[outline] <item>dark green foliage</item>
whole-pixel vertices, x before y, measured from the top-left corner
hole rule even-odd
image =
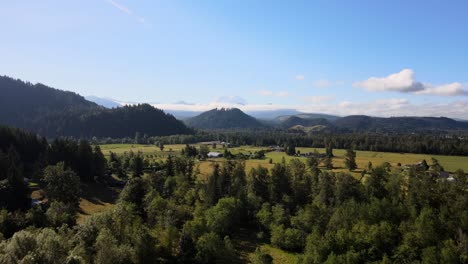
[[[0,91],[2,95],[0,99],[0,123],[33,131],[47,137],[70,136],[81,138],[104,137],[134,137],[137,132],[153,136],[160,136],[178,134],[189,134],[193,132],[182,123],[175,119],[172,115],[166,114],[162,111],[146,104],[108,109],[86,100],[80,95],[51,88],[41,84],[34,85],[6,77],[0,77]]]
[[[333,169],[333,161],[331,157],[330,156],[326,156],[323,160],[323,164],[326,168],[330,170]]]
[[[270,199],[271,200],[277,202],[283,201],[282,200],[284,195],[289,195],[290,193],[290,187],[289,176],[288,172],[287,167],[284,163],[276,163],[271,171]]]
[[[66,203],[56,200],[50,202],[50,206],[47,210],[45,214],[47,221],[49,225],[55,227],[59,227],[63,225],[73,226],[76,222],[76,206],[72,204]]]
[[[44,175],[45,191],[47,196],[51,201],[55,201],[59,202],[73,206],[78,206],[79,201],[80,189],[80,180],[78,176],[70,169],[65,167],[65,164],[62,162],[52,166],[52,165],[47,167],[44,171]]]
[[[254,264],[272,264],[273,262],[273,258],[267,253],[258,248],[257,247],[253,255],[250,259],[251,263]]]
[[[184,122],[191,127],[203,129],[226,129],[241,128],[245,129],[258,128],[265,127],[259,121],[252,117],[244,113],[240,110],[236,108],[228,109],[223,108],[219,109],[214,109],[203,113],[195,117],[189,119]]]
[[[249,191],[255,195],[259,197],[264,201],[267,201],[269,198],[269,178],[268,171],[266,168],[262,167],[257,167],[259,168],[252,168],[250,172],[248,177],[249,181]]]
[[[164,163],[148,163],[148,155],[130,152],[121,155],[109,154],[109,171],[118,174],[133,171],[135,158],[140,157],[145,175],[141,177],[130,177],[122,191],[116,205],[104,213],[91,216],[82,224],[76,225],[75,195],[68,195],[80,181],[99,179],[105,169],[101,150],[84,141],[79,142],[60,140],[42,148],[46,155],[34,155],[30,161],[21,147],[27,140],[21,139],[21,132],[10,133],[20,139],[0,150],[1,195],[3,189],[21,182],[27,167],[34,168],[49,165],[42,178],[45,183],[56,187],[48,189],[49,202],[26,211],[0,210],[0,263],[31,263],[33,257],[37,263],[235,263],[241,260],[235,248],[244,233],[259,234],[252,241],[269,244],[299,254],[301,263],[467,263],[467,177],[463,171],[457,171],[453,176],[455,180],[439,178],[437,172],[442,171],[441,165],[434,159],[429,170],[405,169],[401,166],[393,167],[386,163],[379,166],[369,166],[362,179],[358,180],[348,173],[342,172],[320,171],[318,158],[309,158],[307,165],[297,158],[275,164],[271,170],[260,167],[252,169],[247,178],[244,161],[234,159],[223,162],[213,162],[213,171],[206,181],[197,178],[196,161],[192,155],[170,156]],[[271,256],[257,249],[250,261],[254,263],[272,263]],[[327,137],[327,147],[342,144],[334,138]],[[83,175],[72,177],[74,165]],[[281,144],[300,145],[286,140]],[[91,170],[93,178],[86,176]],[[194,151],[187,147],[185,153]],[[137,140],[146,140],[144,135]],[[331,160],[330,149],[327,158]]]
[[[355,160],[356,156],[356,152],[350,149],[349,148],[346,152],[345,159],[345,166],[351,171],[356,169],[357,167],[356,161]]]
[[[294,145],[290,144],[291,145],[288,145],[286,149],[286,154],[288,155],[292,155],[290,156],[296,155],[296,150]]]
[[[92,148],[88,141],[82,139],[78,144],[74,141],[69,139],[56,139],[51,143],[48,153],[49,164],[56,164],[60,162],[64,162],[66,166],[70,168],[77,173],[82,181],[87,182],[92,182],[96,179],[101,179],[104,177],[106,168],[106,162],[99,147]]]
[[[133,177],[139,177],[143,175],[143,167],[144,169],[143,159],[140,153],[138,153],[131,158],[130,163],[130,169],[132,172]]]
[[[197,148],[195,146],[191,146],[187,144],[186,145],[184,149],[182,149],[181,154],[186,156],[189,157],[196,157],[198,154]]]

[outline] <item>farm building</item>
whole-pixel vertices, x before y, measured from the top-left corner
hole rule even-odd
[[[207,155],[208,158],[219,158],[223,156],[222,153],[216,152],[209,152]]]

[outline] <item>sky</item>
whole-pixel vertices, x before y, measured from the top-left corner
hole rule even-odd
[[[305,112],[317,112],[341,115],[360,114],[379,116],[445,116],[468,120],[468,1],[418,1],[336,1],[332,0],[300,1],[259,1],[224,0],[210,1],[144,0],[0,0],[0,74],[81,94],[115,99],[123,103],[150,103],[163,109],[204,111],[217,107],[238,107],[244,110],[296,109]]]

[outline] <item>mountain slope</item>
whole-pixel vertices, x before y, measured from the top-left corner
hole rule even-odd
[[[101,106],[108,108],[112,108],[121,107],[122,105],[111,99],[103,98],[95,96],[86,96],[85,99],[89,101],[93,102]]]
[[[276,117],[273,121],[277,123],[280,123],[292,117],[297,117],[303,119],[316,119],[321,118],[330,121],[334,121],[340,118],[339,116],[325,114],[317,113],[297,113],[299,114],[289,115],[281,115]]]
[[[324,118],[307,119],[301,118],[297,116],[289,116],[289,117],[283,120],[280,124],[282,128],[290,128],[296,126],[310,127],[319,125],[322,126],[330,126],[330,122]]]
[[[0,77],[0,123],[32,131],[47,137],[69,136],[78,137],[134,137],[136,132],[153,136],[160,136],[178,134],[189,134],[194,132],[172,116],[147,104],[108,109],[86,100],[81,96],[75,93],[63,91],[40,84],[33,84],[6,77]]]
[[[361,115],[354,115],[341,118],[336,120],[331,124],[337,129],[347,131],[358,132],[362,131],[371,132],[382,132],[389,133],[393,132],[402,133],[406,133],[430,131],[445,131],[468,130],[468,123],[456,121],[452,119],[444,117],[393,117],[387,118],[373,117]]]
[[[197,116],[185,120],[185,122],[188,126],[201,129],[244,129],[265,127],[258,120],[246,114],[239,109],[235,108],[228,109],[224,108],[219,109],[215,109],[205,112],[204,112]]]

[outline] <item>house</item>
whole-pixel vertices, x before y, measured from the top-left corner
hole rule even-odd
[[[269,151],[282,152],[284,152],[284,148],[279,146],[269,146]]]
[[[219,158],[223,156],[222,153],[218,152],[209,152],[207,155],[208,158]]]
[[[209,141],[207,142],[199,142],[200,145],[206,145],[211,147],[212,146],[231,147],[231,143],[222,141]]]

